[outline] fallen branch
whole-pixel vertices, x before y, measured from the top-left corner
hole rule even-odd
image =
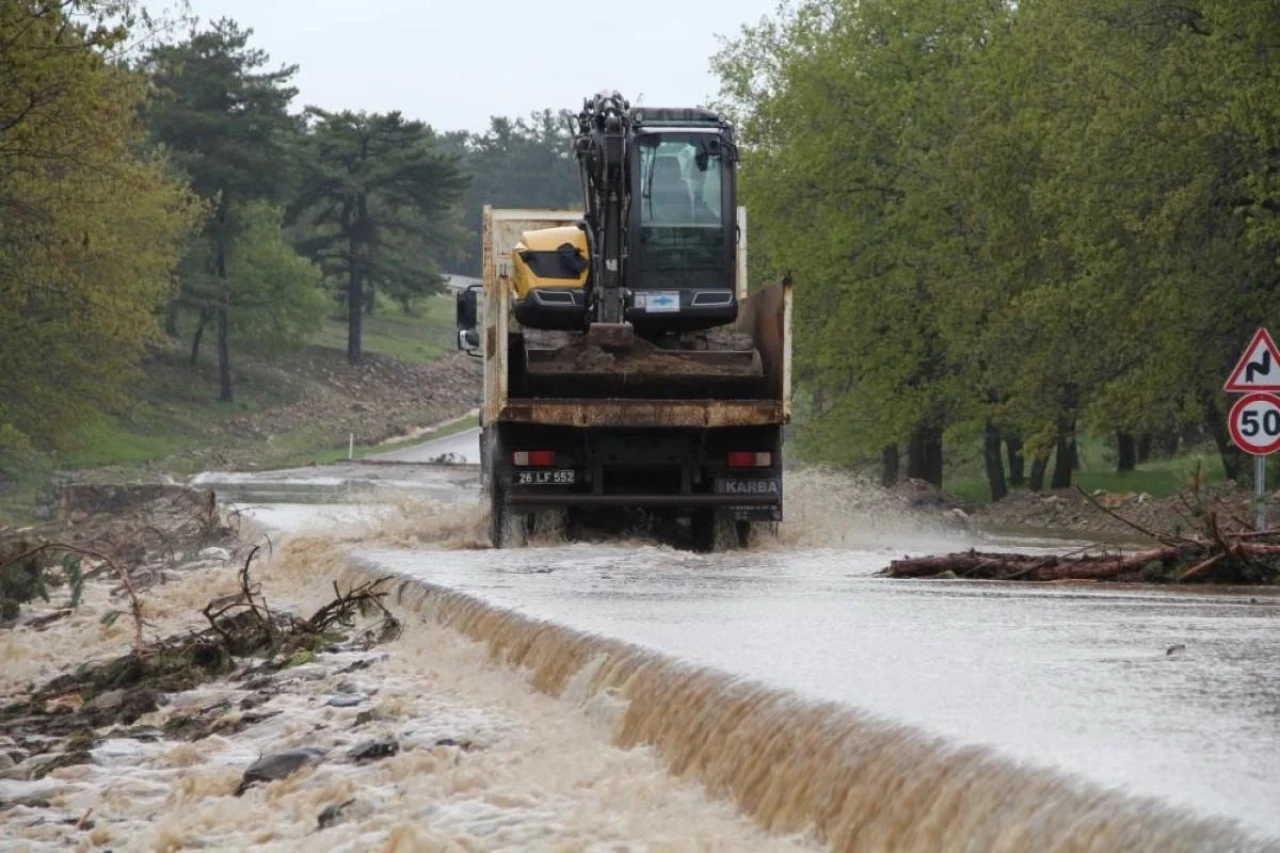
[[[46,542],[1,564],[0,571],[13,564],[29,558],[47,550],[61,550],[100,561],[110,567],[120,579],[130,599],[130,607],[135,625],[135,649],[139,651],[143,648],[143,630],[145,623],[143,618],[141,604],[129,575],[110,557],[102,553],[78,546],[60,542]]]
[[[976,551],[894,560],[879,574],[893,578],[934,578],[951,575],[967,579],[1049,582],[1071,580],[1139,580],[1151,582],[1212,582],[1246,584],[1273,583],[1280,579],[1280,544],[1232,541],[1218,530],[1215,539],[1208,541],[1189,541],[1186,545],[1149,550],[1128,555],[1070,555],[1036,556],[1013,553],[985,553]]]
[[[1122,516],[1111,509],[1104,506],[1077,484],[1076,490],[1095,507],[1131,528],[1154,540],[1174,548],[1186,541],[1180,537],[1167,537],[1156,533]]]
[[[1125,557],[1109,556],[1032,556],[1017,554],[984,553],[975,551],[945,555],[894,560],[882,574],[895,578],[919,578],[934,577],[950,572],[959,577],[973,579],[1048,581],[1067,580],[1108,580],[1141,573],[1148,564],[1155,562],[1163,563],[1178,560],[1181,552],[1178,548],[1163,548]]]

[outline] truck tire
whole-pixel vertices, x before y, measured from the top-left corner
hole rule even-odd
[[[717,543],[717,536],[718,520],[714,509],[695,509],[690,518],[690,544],[692,549],[697,552],[706,553],[715,552]]]
[[[505,496],[497,483],[492,481],[492,477],[489,491],[490,501],[489,529],[492,548],[499,549],[507,546],[508,514],[508,509]]]
[[[497,549],[509,546],[510,514],[506,496],[505,477],[502,468],[503,455],[499,433],[496,429],[486,429],[481,435],[481,453],[485,487],[489,497],[489,533],[492,547]]]

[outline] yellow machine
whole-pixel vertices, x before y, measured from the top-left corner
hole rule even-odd
[[[523,232],[512,252],[512,285],[515,300],[514,309],[517,320],[523,325],[539,329],[570,330],[582,328],[586,311],[585,290],[590,270],[587,235],[582,228],[571,225]]]

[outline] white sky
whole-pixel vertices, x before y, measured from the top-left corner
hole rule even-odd
[[[312,104],[326,109],[401,110],[407,117],[424,120],[440,131],[486,129],[491,115],[522,116],[544,107],[578,109],[584,96],[609,87],[650,105],[690,106],[707,102],[719,92],[709,59],[719,48],[718,36],[736,37],[742,25],[773,14],[778,0],[634,0],[626,3],[507,0],[190,0],[190,9],[204,24],[225,16],[254,31],[250,44],[269,52],[274,65],[298,64],[296,109]]]

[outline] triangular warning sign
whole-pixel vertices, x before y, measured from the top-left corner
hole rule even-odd
[[[1259,328],[1238,362],[1223,389],[1229,392],[1280,391],[1280,351],[1266,328]]]

